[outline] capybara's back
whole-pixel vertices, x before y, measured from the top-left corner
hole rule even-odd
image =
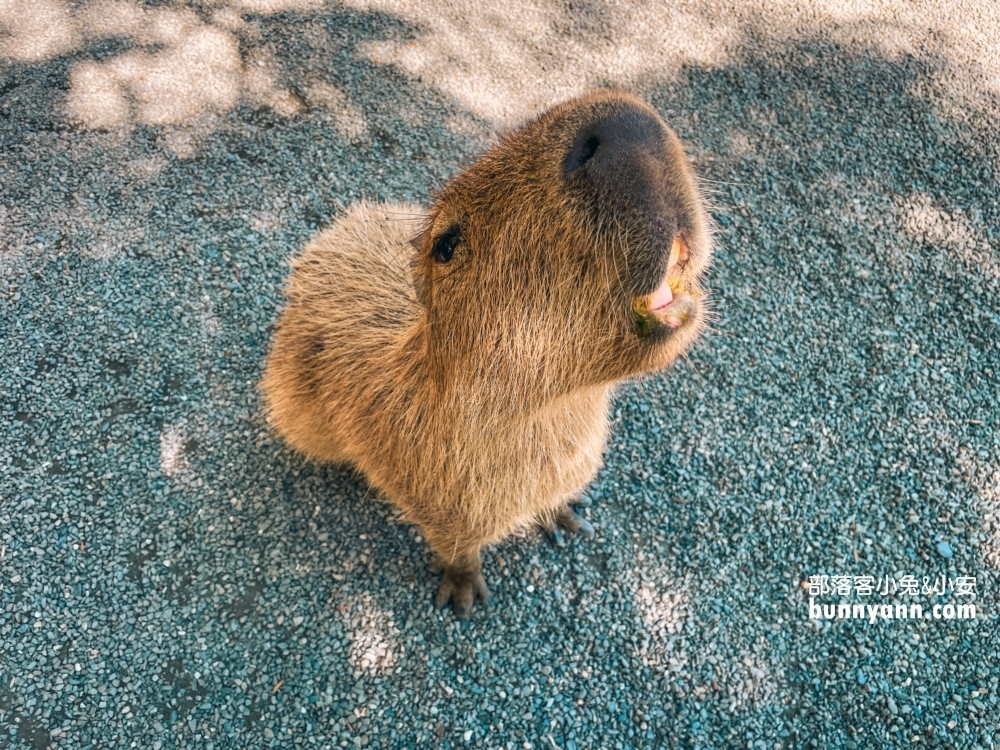
[[[437,595],[438,604],[451,603],[458,617],[468,617],[475,599],[489,596],[481,568],[481,549],[519,528],[538,523],[551,532],[589,530],[570,506],[600,467],[608,426],[608,403],[614,385],[626,378],[666,367],[691,345],[704,325],[704,293],[699,282],[712,250],[703,203],[678,140],[651,108],[623,92],[601,91],[555,106],[506,136],[472,166],[452,179],[427,210],[401,204],[356,206],[306,247],[288,281],[288,305],[278,325],[262,386],[272,422],[291,446],[313,459],[350,463],[412,522],[419,525],[444,574]]]
[[[288,304],[279,323],[261,387],[268,405],[270,420],[291,446],[311,459],[330,462],[350,462],[350,447],[364,438],[365,423],[344,413],[369,409],[379,393],[405,391],[408,385],[391,382],[407,377],[406,356],[407,334],[419,318],[421,308],[415,296],[412,274],[412,249],[411,244],[425,212],[415,205],[396,204],[391,207],[363,202],[352,206],[344,217],[312,239],[301,254],[292,261],[293,270],[286,285]]]

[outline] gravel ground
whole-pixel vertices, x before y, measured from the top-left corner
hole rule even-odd
[[[355,747],[620,748],[993,747],[1000,743],[1000,637],[996,623],[1000,572],[1000,134],[1000,12],[992,2],[890,4],[705,0],[677,5],[519,2],[498,15],[459,2],[165,1],[0,0],[0,748],[230,748]],[[256,389],[290,254],[355,199],[424,200],[507,124],[560,97],[610,83],[648,98],[681,135],[716,204],[718,255],[709,280],[719,321],[688,359],[668,373],[621,389],[605,468],[587,493],[597,537],[557,550],[536,533],[509,540],[484,555],[495,606],[463,627],[431,605],[436,583],[424,545],[353,474],[304,463],[265,430]],[[976,620],[810,620],[809,576],[946,577],[944,591],[848,597],[845,602],[959,604],[954,578],[976,577]]]

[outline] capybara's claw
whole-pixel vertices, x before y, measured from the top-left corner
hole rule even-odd
[[[443,607],[450,602],[456,619],[464,620],[469,619],[473,607],[477,599],[486,603],[490,602],[491,594],[480,570],[470,570],[453,566],[444,567],[444,575],[437,592],[435,602],[437,607]]]
[[[592,524],[587,520],[580,518],[579,520],[578,533],[589,539],[593,537],[595,533],[595,530]]]
[[[559,548],[562,548],[566,546],[567,541],[562,529],[556,526],[546,527],[543,529],[553,545]]]
[[[571,506],[567,505],[562,508],[553,519],[551,526],[546,526],[546,533],[556,546],[561,547],[565,545],[565,536],[562,532],[563,530],[589,538],[594,536],[594,526],[575,512]]]

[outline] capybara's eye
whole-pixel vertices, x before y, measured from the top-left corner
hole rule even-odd
[[[457,225],[453,225],[435,240],[432,251],[432,255],[435,261],[439,263],[445,264],[451,261],[461,236],[460,229]]]

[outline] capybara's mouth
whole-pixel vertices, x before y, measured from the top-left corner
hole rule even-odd
[[[633,326],[635,334],[641,339],[646,338],[656,330],[665,326],[671,329],[678,329],[694,318],[698,308],[696,286],[684,274],[688,253],[686,244],[681,236],[677,235],[674,239],[666,274],[659,286],[651,294],[635,297],[632,302]]]
[[[694,319],[698,309],[697,299],[692,293],[671,290],[668,286],[667,293],[673,297],[670,302],[656,308],[650,307],[650,299],[653,295],[636,298],[632,301],[633,329],[636,336],[641,339],[645,339],[657,331],[665,328],[672,329],[678,329],[687,324]]]

